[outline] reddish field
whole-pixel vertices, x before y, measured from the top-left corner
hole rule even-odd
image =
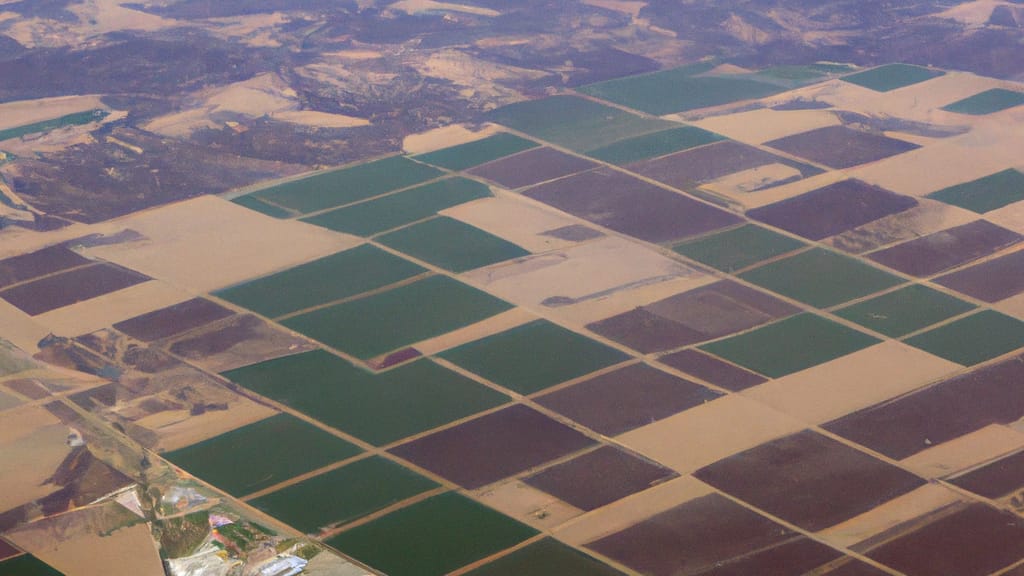
[[[660,243],[676,241],[735,224],[742,220],[736,215],[680,194],[672,192],[623,173],[605,167],[526,190],[525,195],[587,220],[625,234],[647,241]]]
[[[1024,451],[1002,458],[949,481],[960,487],[985,497],[995,499],[1004,497],[1024,488]]]
[[[666,365],[697,377],[707,382],[735,392],[766,382],[766,378],[762,376],[721,360],[697,350],[689,349],[659,357],[658,361]]]
[[[31,379],[17,379],[6,382],[5,386],[11,390],[33,400],[37,400],[49,396],[50,392],[39,384],[38,381]]]
[[[5,259],[0,261],[0,288],[70,268],[93,263],[91,261],[62,246],[52,246],[38,251]]]
[[[885,189],[856,180],[844,180],[792,198],[749,211],[750,217],[812,240],[820,240],[855,228],[883,217],[910,209],[918,204],[916,199],[896,194]]]
[[[798,309],[768,294],[731,281],[725,280],[673,296],[665,299],[589,325],[588,329],[644,353],[656,352],[705,341],[752,328],[796,313]]]
[[[197,298],[145,314],[114,324],[114,328],[126,334],[144,342],[149,342],[180,334],[234,314],[234,312],[215,303],[202,298]]]
[[[1024,254],[1023,250],[942,276],[934,280],[937,283],[960,292],[987,302],[996,302],[1016,295],[1024,291]]]
[[[549,148],[536,148],[516,155],[490,162],[469,170],[468,173],[484,178],[508,189],[515,189],[536,184],[575,173],[595,167],[596,163]]]
[[[923,485],[924,480],[875,458],[812,431],[804,431],[754,448],[707,466],[694,474],[697,478],[774,515],[808,530],[817,531],[842,522]]]
[[[643,364],[634,364],[533,399],[540,404],[564,415],[604,435],[615,436],[630,430],[649,424],[719,397],[718,393]]]
[[[879,160],[918,148],[919,145],[877,134],[851,129],[845,126],[829,126],[767,142],[766,145],[835,169],[843,169]]]
[[[825,425],[827,430],[895,459],[903,459],[928,448],[996,423],[1012,423],[1024,416],[1024,396],[1021,392],[1021,383],[1024,379],[1024,356],[1018,356],[945,381],[920,391],[887,403],[855,412]]]
[[[628,166],[629,170],[679,189],[687,189],[735,173],[775,163],[779,163],[796,168],[805,177],[820,173],[820,169],[783,158],[751,146],[734,141],[727,140],[662,157],[634,163]]]
[[[145,275],[109,264],[95,264],[87,267],[78,268],[16,286],[0,292],[0,296],[29,315],[36,315],[132,286],[150,280]]]
[[[518,404],[407,443],[389,450],[394,454],[469,489],[478,488],[557,458],[562,457],[592,445],[594,441],[580,433],[525,406]]]
[[[868,255],[870,259],[894,269],[918,277],[929,276],[983,257],[1021,241],[1022,235],[984,220],[978,220],[973,222],[924,236]]]
[[[548,468],[523,480],[527,484],[541,490],[585,511],[592,510],[651,487],[656,484],[678,476],[675,472],[611,446],[602,446],[596,450]]]

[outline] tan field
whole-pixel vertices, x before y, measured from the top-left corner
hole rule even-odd
[[[72,449],[67,445],[68,428],[40,406],[22,406],[5,412],[0,420],[0,510],[6,511],[36,500],[56,491],[60,488],[47,481]]]
[[[92,332],[129,318],[185,301],[193,297],[190,293],[159,281],[149,281],[36,316],[31,319],[56,335],[72,337]]]
[[[761,194],[758,189],[793,178],[800,178],[800,172],[795,168],[779,163],[775,163],[731,174],[711,182],[701,185],[701,188],[732,199],[741,198],[748,194]]]
[[[17,347],[30,353],[38,352],[38,342],[49,334],[50,330],[20,310],[4,300],[0,300],[0,326],[3,326],[3,338],[9,341]]]
[[[800,110],[778,111],[765,108],[756,110],[721,116],[709,117],[693,123],[698,126],[707,130],[718,133],[733,139],[752,144],[759,144],[787,136],[829,126],[841,124],[839,120],[830,110]]]
[[[89,110],[105,108],[99,95],[84,95],[82,96],[68,96],[9,102],[0,104],[0,130],[21,126]]]
[[[460,12],[483,16],[496,17],[502,14],[495,10],[469,5],[444,2],[440,2],[433,0],[402,0],[389,5],[389,9],[405,11],[408,14],[416,14],[431,11],[445,11]]]
[[[157,434],[158,443],[153,449],[160,452],[176,450],[263,419],[275,414],[275,410],[239,396],[226,410],[209,411],[198,416],[192,415],[185,410],[158,413],[134,422],[138,425],[151,429]]]
[[[935,15],[937,17],[950,19],[974,27],[978,27],[982,26],[989,21],[995,8],[999,6],[1015,6],[1012,3],[1000,0],[976,0],[960,4]]]
[[[550,495],[516,480],[511,480],[475,493],[474,497],[481,502],[528,525],[541,530],[553,528],[581,515],[583,511]]]
[[[902,460],[901,464],[912,472],[927,478],[945,477],[957,472],[965,470],[1018,450],[1024,446],[1024,433],[1003,425],[991,425],[974,432],[935,446]]]
[[[994,305],[994,308],[1008,315],[1024,320],[1024,292],[1013,297],[1004,300]]]
[[[562,239],[546,234],[550,231],[578,224],[577,220],[555,212],[547,208],[525,201],[520,197],[498,192],[498,196],[491,198],[483,198],[441,211],[441,214],[484,230],[494,235],[514,243],[533,253],[538,253],[571,247],[579,242]]]
[[[936,484],[928,484],[883,504],[867,512],[819,532],[820,537],[837,546],[848,547],[883,533],[890,529],[962,500],[959,494],[944,486]]]
[[[454,124],[406,136],[403,140],[402,149],[409,154],[420,154],[448,147],[479,140],[498,132],[498,125],[488,124],[476,131],[463,124]]]
[[[436,354],[461,345],[470,342],[520,326],[536,320],[536,316],[520,308],[513,309],[496,315],[476,323],[412,345],[417,350],[426,355]]]
[[[963,368],[956,364],[895,341],[887,341],[820,365],[745,390],[742,394],[810,424],[819,424],[922,387]]]
[[[749,193],[730,190],[723,190],[721,194],[747,208],[751,209],[781,201],[846,179],[846,175],[839,171],[829,171],[824,173],[787,184],[760,191]]]
[[[873,221],[854,229],[824,240],[825,243],[844,251],[860,253],[934,233],[977,220],[978,215],[968,210],[926,198],[919,198],[919,206]]]
[[[1024,234],[1024,202],[1017,202],[1001,208],[987,213],[983,217],[994,223],[1017,232]]]

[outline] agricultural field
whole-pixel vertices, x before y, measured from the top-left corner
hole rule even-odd
[[[652,158],[659,157],[719,141],[725,138],[710,131],[690,126],[683,126],[621,140],[597,149],[590,150],[586,155],[599,160],[621,166]]]
[[[746,224],[737,228],[708,235],[699,239],[676,245],[673,249],[680,254],[724,272],[735,272],[759,263],[800,249],[806,245],[800,241],[756,225]]]
[[[0,575],[5,576],[63,576],[63,574],[33,556],[27,554],[4,560],[0,560]]]
[[[569,574],[580,576],[618,576],[622,573],[579,552],[552,539],[545,539],[529,545],[500,559],[468,573],[471,576],[513,576],[527,574],[538,576],[558,576]]]
[[[1009,169],[981,178],[953,186],[931,193],[928,197],[949,204],[967,209],[979,213],[985,213],[1002,208],[1024,199],[1024,172],[1014,169]]]
[[[379,243],[451,272],[464,272],[515,258],[526,256],[530,253],[514,244],[477,228],[447,217],[439,216],[386,234],[378,238]]]
[[[415,157],[419,161],[450,170],[463,170],[539,146],[538,143],[508,133],[502,132],[480,140],[422,154]]]
[[[920,83],[944,75],[943,71],[905,64],[888,64],[873,69],[844,76],[843,81],[865,87],[878,92],[887,92]]]
[[[985,115],[998,112],[1024,104],[1024,92],[996,88],[988,90],[948,105],[941,109],[960,114],[979,115]]]
[[[67,115],[52,119],[0,130],[0,142],[29,135],[56,130],[70,126],[78,126],[101,121],[108,115],[108,111],[97,109]]]
[[[919,284],[914,284],[834,311],[836,315],[893,338],[898,338],[974,309],[973,305],[955,297]]]
[[[968,366],[983,362],[1015,350],[1024,345],[1024,322],[991,310],[984,310],[912,337],[906,340],[908,344],[922,349],[937,356]]]

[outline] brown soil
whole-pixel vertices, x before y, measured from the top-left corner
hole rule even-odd
[[[536,184],[582,171],[598,165],[593,162],[552,149],[542,147],[490,162],[469,170],[469,173],[486,179],[508,189],[515,189]]]
[[[771,164],[778,163],[797,168],[804,177],[821,172],[818,169],[788,160],[757,148],[734,141],[725,140],[667,156],[633,163],[628,166],[629,170],[679,189],[690,189],[702,183],[717,180],[728,175]]]
[[[852,253],[862,253],[900,242],[911,240],[976,220],[977,214],[964,209],[922,197],[918,206],[878,219],[825,240],[829,244],[837,249]]]
[[[786,137],[765,143],[766,145],[832,168],[843,169],[875,161],[918,148],[918,145],[882,135],[855,130],[844,126],[828,126],[807,132]]]
[[[0,288],[70,268],[92,263],[93,262],[62,246],[53,246],[35,252],[0,260]]]
[[[145,282],[148,277],[129,270],[108,264],[97,264],[92,266],[72,270],[17,286],[0,292],[0,296],[26,313],[33,316]]]
[[[1024,268],[1024,249],[938,278],[934,282],[987,302],[996,302],[1024,292],[1024,276],[1021,272]]]
[[[195,331],[171,343],[168,350],[212,372],[222,372],[271,359],[307,351],[314,349],[315,345],[307,340],[294,336],[275,327],[252,315],[239,315],[227,321]]]
[[[689,349],[662,356],[657,360],[661,363],[731,391],[740,391],[767,381],[765,377],[726,362],[697,350]]]
[[[988,498],[997,499],[1012,494],[1024,488],[1024,450],[1003,458],[949,481],[962,488]]]
[[[938,232],[870,254],[869,258],[879,263],[911,275],[919,277],[929,276],[983,257],[1018,242],[1023,238],[1020,234],[995,225],[985,220],[980,220]]]
[[[223,318],[231,316],[234,312],[215,303],[201,298],[197,298],[139,316],[114,324],[114,328],[144,342],[149,342],[180,334]]]
[[[25,397],[34,400],[44,398],[50,395],[49,391],[44,388],[36,381],[32,379],[18,379],[7,381],[4,385],[11,390]]]

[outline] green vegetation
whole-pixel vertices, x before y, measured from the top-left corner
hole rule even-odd
[[[775,292],[819,308],[826,308],[880,291],[901,284],[903,279],[844,255],[818,248],[810,250],[748,271],[740,275],[743,279]]]
[[[733,229],[712,234],[699,239],[674,246],[674,251],[684,256],[726,272],[732,272],[793,251],[806,246],[803,242],[756,225],[749,224]]]
[[[788,87],[795,87],[819,81],[826,76],[853,72],[857,68],[843,64],[837,64],[819,63],[808,65],[787,65],[772,67],[753,73],[748,77],[773,83],[780,83]]]
[[[675,126],[663,120],[646,118],[582,98],[571,96],[556,96],[543,99],[518,103],[499,108],[489,113],[487,119],[553,143],[578,151],[597,149],[620,140]]]
[[[512,308],[510,304],[445,276],[433,276],[417,282],[287,319],[282,324],[314,339],[363,359],[368,359],[420,341],[431,338],[485,319]]]
[[[401,156],[393,156],[384,159],[340,169],[321,173],[254,192],[253,196],[304,214],[347,204],[417,184],[442,176],[443,172]]]
[[[452,170],[463,170],[529,149],[539,146],[538,143],[504,132],[483,139],[415,156],[417,160]]]
[[[1024,345],[1024,322],[992,310],[984,310],[977,313],[907,339],[906,343],[930,353],[963,365],[969,366],[983,362],[1014,350]]]
[[[63,574],[33,556],[27,554],[4,561],[0,562],[0,576],[63,576]]]
[[[542,319],[461,346],[443,353],[442,357],[493,382],[522,394],[530,394],[628,359],[626,354]]]
[[[234,198],[230,201],[234,203],[275,218],[286,218],[292,215],[289,211],[267,203],[257,197],[249,195]]]
[[[337,524],[344,524],[426,491],[436,488],[438,484],[406,468],[383,458],[374,456],[325,473],[251,501],[249,503],[304,532],[313,533],[322,528]]]
[[[391,576],[439,576],[513,546],[535,535],[537,531],[458,494],[449,492],[426,500],[345,532],[326,541],[327,544]]]
[[[836,315],[891,337],[900,337],[966,312],[974,308],[972,304],[922,285],[915,284],[836,311]]]
[[[740,76],[696,76],[694,68],[684,67],[642,75],[610,80],[585,86],[579,89],[583,93],[655,115],[662,115],[721,105],[739,101],[765,97],[784,91],[786,87]]]
[[[640,136],[625,139],[588,152],[591,157],[620,166],[646,159],[658,157],[725,139],[724,137],[709,131],[691,126],[683,126]]]
[[[1024,173],[1014,169],[1009,169],[972,181],[946,188],[930,194],[927,197],[980,213],[984,213],[995,210],[1024,199]]]
[[[58,118],[34,123],[8,129],[0,130],[0,141],[16,138],[31,134],[46,132],[70,126],[82,125],[103,120],[108,114],[105,110],[96,109],[63,116]]]
[[[192,554],[198,546],[202,544],[210,530],[208,511],[202,511],[181,516],[158,521],[160,547],[163,554],[170,558],[181,558]]]
[[[941,109],[957,113],[972,115],[984,115],[997,112],[1024,104],[1024,92],[995,88],[980,93],[948,105]]]
[[[378,240],[383,244],[439,267],[455,272],[462,272],[518,257],[526,256],[530,253],[514,244],[475,227],[449,217],[437,217],[381,236]]]
[[[813,314],[804,313],[752,331],[701,346],[701,349],[769,377],[776,378],[815,366],[860,350],[880,341],[875,338]]]
[[[618,576],[622,573],[553,539],[546,538],[470,572],[466,576]]]
[[[286,414],[280,414],[203,441],[188,447],[164,454],[165,458],[194,475],[235,496],[240,496],[260,490],[294,477],[360,453],[359,448],[308,423]]]
[[[844,81],[868,88],[880,92],[885,92],[915,84],[944,75],[945,72],[918,66],[905,64],[889,64],[843,77]]]
[[[285,271],[216,292],[217,296],[268,317],[274,317],[345,298],[401,281],[425,272],[422,267],[370,245],[362,245]]]
[[[491,196],[489,188],[482,183],[462,178],[451,178],[418,187],[405,191],[321,214],[308,218],[306,222],[334,230],[364,236],[368,236],[433,216],[437,212],[453,206],[474,200]]]
[[[314,418],[375,445],[387,444],[407,436],[419,433],[507,402],[508,398],[493,390],[427,360],[420,360],[377,374],[372,373],[324,351],[318,350],[306,353],[268,361],[227,372],[222,375],[240,385],[298,410]]]

